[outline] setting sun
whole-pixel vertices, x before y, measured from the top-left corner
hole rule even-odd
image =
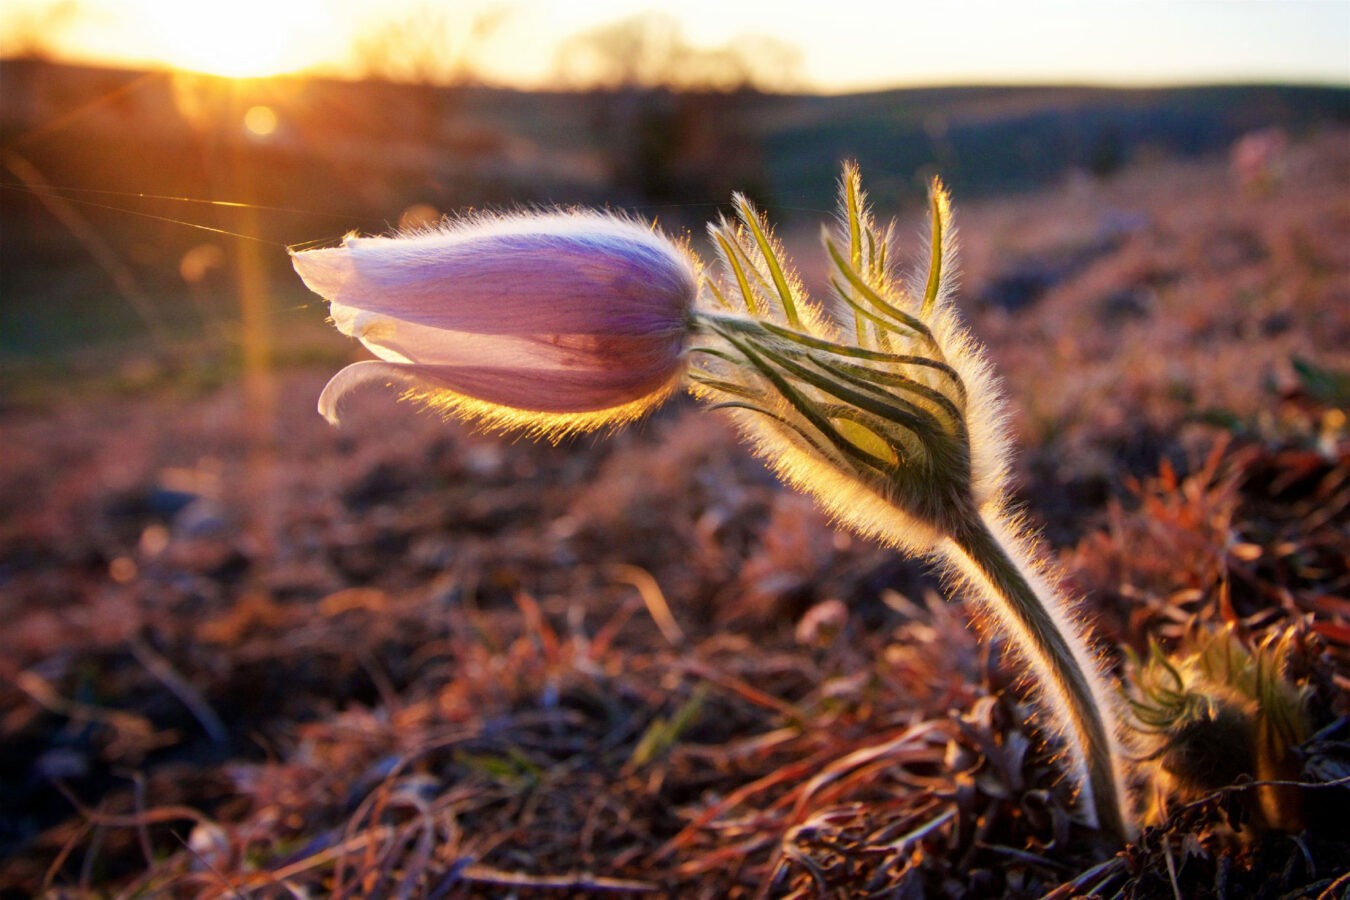
[[[121,66],[167,66],[215,75],[257,77],[305,70],[342,77],[412,77],[427,81],[463,79],[527,89],[557,87],[560,49],[573,37],[642,13],[660,12],[697,49],[711,51],[743,43],[747,35],[766,36],[800,53],[793,89],[833,92],[938,84],[1041,83],[1143,85],[1267,81],[1342,85],[1350,82],[1350,4],[1305,0],[1251,0],[1241,4],[1140,2],[1073,4],[1058,0],[1016,5],[986,0],[897,4],[866,0],[850,7],[857,15],[821,16],[808,4],[784,4],[775,0],[595,0],[570,4],[552,0],[463,0],[449,5],[420,0],[235,0],[8,0],[0,6],[0,51],[5,55],[39,54],[62,60]],[[896,36],[904,35],[905,53],[894,53]]]
[[[127,13],[145,26],[144,44],[147,54],[173,67],[211,74],[236,77],[259,77],[297,70],[314,64],[324,52],[323,40],[315,40],[324,23],[321,4],[313,0],[289,0],[285,4],[262,0],[235,0],[226,4],[181,3],[174,0],[136,0]]]

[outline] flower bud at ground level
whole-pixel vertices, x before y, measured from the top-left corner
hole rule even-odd
[[[644,224],[598,213],[559,213],[476,218],[425,231],[391,237],[347,238],[340,247],[294,253],[292,262],[306,285],[329,301],[332,321],[343,333],[357,338],[379,358],[352,364],[336,374],[320,396],[319,412],[336,423],[338,402],[351,389],[366,382],[400,383],[408,396],[446,413],[501,426],[554,435],[612,424],[636,417],[660,402],[676,387],[684,366],[684,344],[698,283],[698,267],[686,250]]]
[[[1255,793],[1255,819],[1264,827],[1298,833],[1304,826],[1301,792],[1294,784],[1301,774],[1297,748],[1308,738],[1309,727],[1305,705],[1308,690],[1287,679],[1288,656],[1297,636],[1295,628],[1274,633],[1252,646],[1240,638],[1234,625],[1214,631],[1192,622],[1179,650],[1170,654],[1153,642],[1145,659],[1131,653],[1126,682],[1130,726],[1145,751],[1142,771],[1151,790],[1147,817],[1154,825],[1165,821],[1173,807],[1190,802],[1247,778],[1261,782]]]

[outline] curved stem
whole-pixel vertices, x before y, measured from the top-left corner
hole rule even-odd
[[[1110,696],[1081,640],[1067,624],[1067,615],[1055,616],[1053,604],[1063,605],[1056,597],[1041,597],[1008,549],[980,516],[971,516],[973,520],[955,531],[944,549],[950,562],[982,594],[982,598],[1004,623],[1019,649],[1038,671],[1037,683],[1043,693],[1046,707],[1063,721],[1071,733],[1066,735],[1085,771],[1086,802],[1095,814],[1098,827],[1123,844],[1131,836],[1114,762],[1113,742],[1103,710]]]

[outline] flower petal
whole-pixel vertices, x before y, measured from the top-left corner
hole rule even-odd
[[[670,367],[678,361],[679,341],[667,336],[625,339],[590,334],[538,335],[475,334],[438,328],[333,303],[330,314],[339,331],[358,339],[379,358],[389,362],[458,366],[471,365],[528,369],[554,369],[586,366],[610,370],[621,363],[642,366],[658,364]]]
[[[666,367],[623,367],[606,371],[589,368],[523,369],[516,367],[477,365],[454,366],[399,363],[380,360],[365,360],[347,366],[332,377],[321,393],[317,409],[330,423],[339,424],[338,404],[350,390],[369,383],[406,384],[411,395],[436,407],[455,407],[455,397],[522,413],[573,414],[627,407],[646,398],[664,396],[676,375]]]
[[[577,214],[539,217],[517,216],[484,226],[472,223],[445,231],[390,238],[347,238],[342,247],[294,253],[293,265],[308,287],[336,304],[443,329],[480,334],[640,334],[683,329],[683,315],[696,293],[697,276],[691,262],[667,239],[631,222],[602,216]]]
[[[527,412],[558,413],[576,413],[593,412],[627,404],[642,397],[659,392],[673,381],[673,373],[667,371],[621,369],[605,372],[587,368],[524,371],[516,367],[411,365],[418,381],[429,389],[446,391],[494,405]]]
[[[351,390],[365,384],[375,382],[387,384],[408,380],[413,377],[410,366],[376,360],[365,360],[345,366],[330,379],[320,394],[317,405],[318,412],[331,424],[338,425],[340,420],[337,409],[340,400]]]

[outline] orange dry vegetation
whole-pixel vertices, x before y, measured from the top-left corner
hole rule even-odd
[[[293,368],[276,373],[277,428],[250,423],[242,387],[113,396],[94,379],[41,406],[0,410],[0,617],[0,888],[8,894],[203,896],[813,896],[821,894],[1064,896],[1093,889],[1125,896],[1246,896],[1262,885],[1280,895],[1333,896],[1350,861],[1342,786],[1307,788],[1301,835],[1243,833],[1245,788],[1189,805],[1116,858],[1078,821],[1057,767],[999,659],[918,566],[843,534],[769,477],[716,418],[682,401],[610,440],[578,439],[557,447],[471,434],[372,392],[358,397],[339,432],[312,411],[328,370]],[[1141,165],[1106,183],[1081,180],[1042,194],[957,207],[966,260],[963,293],[974,331],[989,344],[1016,410],[1021,492],[1108,646],[1175,640],[1190,620],[1235,624],[1247,639],[1295,628],[1290,675],[1308,687],[1316,737],[1302,749],[1303,780],[1323,784],[1350,775],[1350,438],[1350,141],[1341,132],[1294,143],[1271,181],[1241,185],[1224,160]]]

